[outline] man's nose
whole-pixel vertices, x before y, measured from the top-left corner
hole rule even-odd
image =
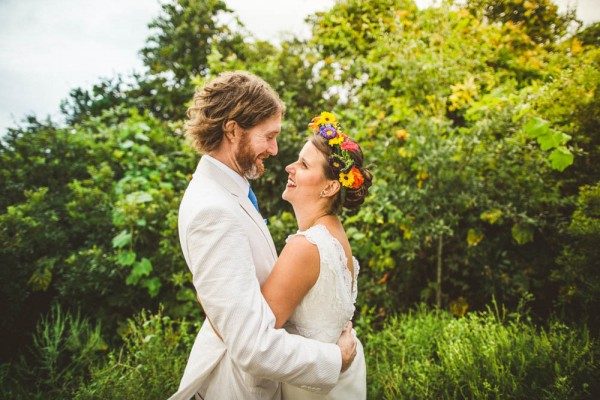
[[[276,139],[273,139],[269,145],[267,152],[273,156],[277,155],[278,151],[278,147]]]

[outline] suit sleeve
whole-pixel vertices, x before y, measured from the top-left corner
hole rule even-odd
[[[193,275],[193,282],[204,311],[222,338],[233,361],[244,371],[254,376],[285,382],[314,391],[324,393],[329,392],[337,383],[341,367],[341,354],[336,344],[323,343],[296,335],[288,334],[284,329],[274,329],[275,317],[262,295],[253,264],[251,249],[246,235],[239,221],[225,207],[213,206],[200,211],[187,229],[187,244]]]

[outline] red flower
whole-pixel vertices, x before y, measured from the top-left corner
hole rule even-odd
[[[357,143],[353,141],[348,138],[347,137],[345,141],[341,143],[341,149],[354,152],[358,151],[359,148]]]

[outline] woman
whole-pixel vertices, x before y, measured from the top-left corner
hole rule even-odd
[[[364,168],[362,152],[358,144],[343,133],[333,114],[325,112],[312,120],[309,126],[314,134],[303,147],[297,161],[287,166],[288,181],[282,198],[292,204],[300,231],[287,238],[286,244],[270,275],[262,287],[263,295],[276,316],[276,328],[283,327],[290,332],[325,342],[335,343],[348,321],[352,319],[357,291],[356,281],[359,269],[358,261],[353,257],[347,236],[337,214],[343,207],[354,211],[362,204],[371,184],[372,177],[370,172]],[[362,344],[357,340],[357,355],[349,369],[342,374],[335,388],[328,395],[320,395],[283,383],[282,394],[283,400],[306,399],[366,399],[366,368]]]

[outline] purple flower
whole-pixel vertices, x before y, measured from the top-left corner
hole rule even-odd
[[[325,124],[327,125],[322,125],[319,130],[319,134],[326,139],[331,139],[337,136],[337,132],[334,126],[330,124]]]

